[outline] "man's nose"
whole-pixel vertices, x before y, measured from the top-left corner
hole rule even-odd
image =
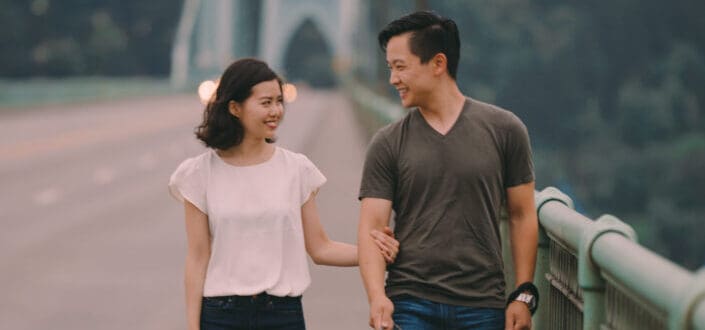
[[[400,81],[397,74],[396,75],[393,71],[391,72],[390,73],[389,82],[391,85],[395,85],[399,83]]]

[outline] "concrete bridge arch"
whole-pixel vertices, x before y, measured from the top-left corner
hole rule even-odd
[[[285,57],[292,38],[301,25],[308,21],[314,24],[331,50],[334,65],[341,67],[349,66],[353,58],[355,34],[361,31],[361,9],[365,7],[364,2],[353,0],[309,0],[305,1],[289,0],[185,0],[182,14],[172,54],[172,84],[179,86],[218,75],[234,59],[244,57],[258,57],[268,62],[275,71],[285,74]]]

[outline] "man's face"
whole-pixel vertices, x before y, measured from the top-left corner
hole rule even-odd
[[[423,106],[433,85],[434,79],[430,61],[422,65],[420,58],[411,52],[409,44],[409,39],[412,33],[408,32],[391,38],[387,44],[386,55],[387,64],[390,70],[390,76],[389,83],[398,90],[402,105],[407,108],[418,106]]]

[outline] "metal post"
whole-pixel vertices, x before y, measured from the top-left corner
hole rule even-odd
[[[602,235],[606,233],[615,233],[620,234],[636,242],[636,234],[632,228],[615,217],[610,215],[603,215],[590,225],[587,230],[583,233],[579,249],[578,262],[578,282],[583,292],[583,330],[600,330],[606,319],[605,302],[605,280],[601,275],[599,270],[592,260],[592,248],[593,244]]]
[[[549,246],[550,240],[543,226],[539,226],[539,235],[537,255],[537,261],[535,270],[534,283],[537,287],[539,291],[539,307],[533,317],[533,329],[548,329],[550,324],[548,302],[551,286],[546,277],[550,272],[550,255]],[[540,214],[541,208],[549,202],[559,202],[573,209],[574,205],[572,199],[556,188],[552,187],[548,187],[535,195],[537,214]]]

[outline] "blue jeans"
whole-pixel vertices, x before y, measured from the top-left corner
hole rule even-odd
[[[403,330],[459,330],[463,329],[482,330],[500,330],[504,329],[505,317],[505,310],[494,308],[479,308],[451,305],[439,303],[407,295],[403,295],[390,298],[394,304],[393,321]]]
[[[263,294],[252,296],[203,297],[202,304],[200,325],[202,330],[251,330],[255,329],[272,330],[305,330],[305,324],[301,301],[301,297],[279,297]]]

